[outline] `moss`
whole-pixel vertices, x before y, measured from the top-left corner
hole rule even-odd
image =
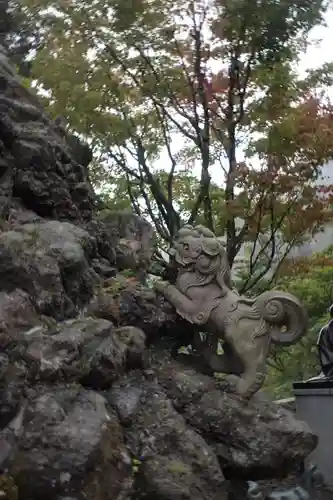
[[[121,270],[119,274],[125,277],[126,278],[136,278],[136,271],[132,269],[126,269],[122,271]]]
[[[100,286],[98,291],[115,296],[119,294],[120,292],[126,288],[126,281],[124,277],[119,275],[118,274],[116,278],[111,278],[107,280]]]
[[[187,474],[191,473],[191,471],[190,467],[182,462],[178,461],[173,461],[168,464],[167,469],[169,472],[179,474]]]
[[[132,459],[132,473],[135,474],[139,472],[139,469],[142,464],[142,462],[138,459],[134,457]]]
[[[136,287],[138,283],[137,279],[133,276],[126,276],[120,273],[118,273],[116,277],[107,279],[99,286],[97,291],[99,291],[105,294],[109,294],[115,297],[120,296],[121,292],[131,287],[131,288]]]
[[[18,488],[14,480],[11,476],[4,473],[0,475],[0,494],[4,493],[5,496],[1,495],[2,500],[18,500]]]
[[[25,240],[25,244],[29,247],[36,247],[40,237],[40,232],[38,228],[32,228],[26,236]]]
[[[124,438],[122,429],[118,421],[116,416],[110,413],[111,420],[105,425],[105,435],[101,440],[101,446],[96,463],[96,467],[87,474],[84,480],[83,492],[86,499],[93,500],[105,500],[107,491],[107,498],[117,498],[122,489],[131,482],[132,473],[130,468],[130,464],[124,464],[124,454],[126,450],[124,443]]]
[[[43,325],[44,325],[48,332],[57,332],[59,327],[57,322],[53,317],[44,315],[41,315],[40,318],[41,321]]]

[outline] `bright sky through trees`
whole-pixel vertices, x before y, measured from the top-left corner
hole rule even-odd
[[[298,69],[300,76],[304,76],[307,69],[319,67],[326,62],[330,62],[332,59],[333,23],[333,9],[330,9],[325,16],[326,26],[317,27],[313,29],[310,38],[315,43],[310,46],[301,59]],[[223,178],[220,167],[217,165],[216,167],[211,169],[211,177],[213,182],[220,185]],[[168,154],[165,152],[157,163],[163,168],[168,161]],[[199,162],[194,169],[195,174],[199,177],[201,168]],[[182,146],[182,137],[180,136],[174,141],[179,143],[179,150]],[[325,168],[325,175],[329,175],[331,179],[333,176],[333,162],[332,164],[332,174]],[[333,100],[333,89],[328,91]],[[239,153],[239,160],[243,160],[241,159]]]

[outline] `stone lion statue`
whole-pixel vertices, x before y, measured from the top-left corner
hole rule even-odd
[[[237,376],[236,392],[249,398],[260,389],[264,381],[266,361],[272,344],[290,345],[302,338],[307,329],[307,312],[297,298],[287,293],[276,291],[269,291],[250,299],[240,295],[232,287],[231,275],[226,253],[222,242],[208,229],[203,226],[186,226],[179,230],[169,251],[178,267],[178,273],[175,285],[162,281],[156,283],[156,288],[175,308],[180,316],[192,323],[201,327],[200,330],[207,334],[207,340],[202,343],[201,357],[212,372],[221,372]],[[223,342],[223,354],[217,354],[218,342]]]

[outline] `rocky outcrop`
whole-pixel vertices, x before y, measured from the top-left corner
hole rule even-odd
[[[145,331],[149,342],[154,344],[166,342],[169,347],[187,345],[192,341],[193,329],[190,325],[180,319],[176,314],[172,307],[167,303],[163,297],[158,296],[150,287],[141,285],[136,278],[128,278],[119,274],[114,278],[105,280],[103,287],[97,288],[93,297],[84,309],[84,314],[86,315],[109,320],[120,326],[129,324],[137,326]]]
[[[287,411],[257,399],[245,404],[243,399],[228,391],[228,387],[179,364],[158,350],[146,352],[144,332],[134,327],[115,328],[108,320],[85,318],[65,322],[52,331],[39,326],[21,334],[7,350],[6,358],[2,359],[1,368],[0,445],[0,467],[8,472],[26,500],[59,497],[118,499],[122,498],[169,499],[227,499],[228,479],[259,479],[283,476],[290,468],[301,462],[315,446],[316,438],[305,424],[297,421]]]
[[[1,193],[0,212],[2,216],[6,216],[12,197],[18,198],[23,201],[25,206],[40,216],[62,220],[75,221],[90,220],[93,212],[93,194],[92,189],[88,181],[85,166],[78,162],[73,155],[73,146],[64,138],[61,128],[50,119],[34,96],[21,85],[19,79],[11,67],[2,49],[0,55],[0,150],[1,154],[0,173]]]
[[[280,478],[299,465],[316,445],[316,438],[306,424],[297,421],[291,413],[258,397],[249,402],[234,394],[229,384],[198,372],[174,360],[180,347],[192,344],[194,328],[178,317],[170,305],[145,283],[154,250],[155,238],[152,227],[145,221],[129,213],[96,215],[94,205],[94,195],[86,172],[92,153],[75,136],[69,135],[60,120],[52,121],[34,96],[22,86],[4,53],[0,53],[0,499],[10,500],[227,500],[231,484],[244,485],[248,479]],[[183,353],[183,361],[193,359]]]
[[[107,408],[105,398],[97,393],[74,384],[58,385],[56,390],[50,387],[37,385],[26,393],[26,399],[12,436],[7,430],[6,441],[3,437],[2,448],[6,444],[13,450],[8,457],[8,470],[14,479],[19,491],[24,492],[24,498],[29,499],[58,498],[63,496],[75,498],[85,498],[91,500],[106,498],[121,499],[131,488],[132,483],[131,460],[124,442],[122,429],[114,412]],[[21,434],[15,443],[14,432]]]
[[[61,319],[75,315],[80,307],[93,296],[94,284],[97,280],[96,273],[89,267],[89,263],[96,252],[96,241],[84,230],[68,222],[50,221],[41,220],[31,223],[15,225],[12,230],[6,231],[0,234],[0,273],[1,289],[7,292],[11,292],[19,287],[29,294],[39,312],[55,318]]]
[[[130,269],[136,271],[136,274],[144,278],[150,267],[155,245],[155,234],[151,225],[143,219],[131,213],[125,212],[119,212],[117,213],[108,213],[102,218],[104,226],[107,228],[109,239],[116,239],[116,257],[118,270],[123,270]]]
[[[301,463],[302,459],[316,444],[316,439],[304,423],[298,421],[286,410],[257,398],[253,398],[248,404],[244,404],[244,399],[230,393],[230,389],[226,382],[212,383],[212,378],[197,373],[192,369],[181,368],[174,361],[163,365],[158,370],[158,380],[175,407],[192,427],[195,427],[211,446],[219,460],[221,466],[227,477],[236,479],[243,478],[249,480],[271,477],[285,473],[296,463]]]

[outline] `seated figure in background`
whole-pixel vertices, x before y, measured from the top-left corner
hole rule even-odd
[[[320,330],[317,342],[317,346],[321,365],[322,371],[322,376],[328,379],[333,379],[333,306],[332,304],[329,310],[331,319],[327,325],[326,325]]]

